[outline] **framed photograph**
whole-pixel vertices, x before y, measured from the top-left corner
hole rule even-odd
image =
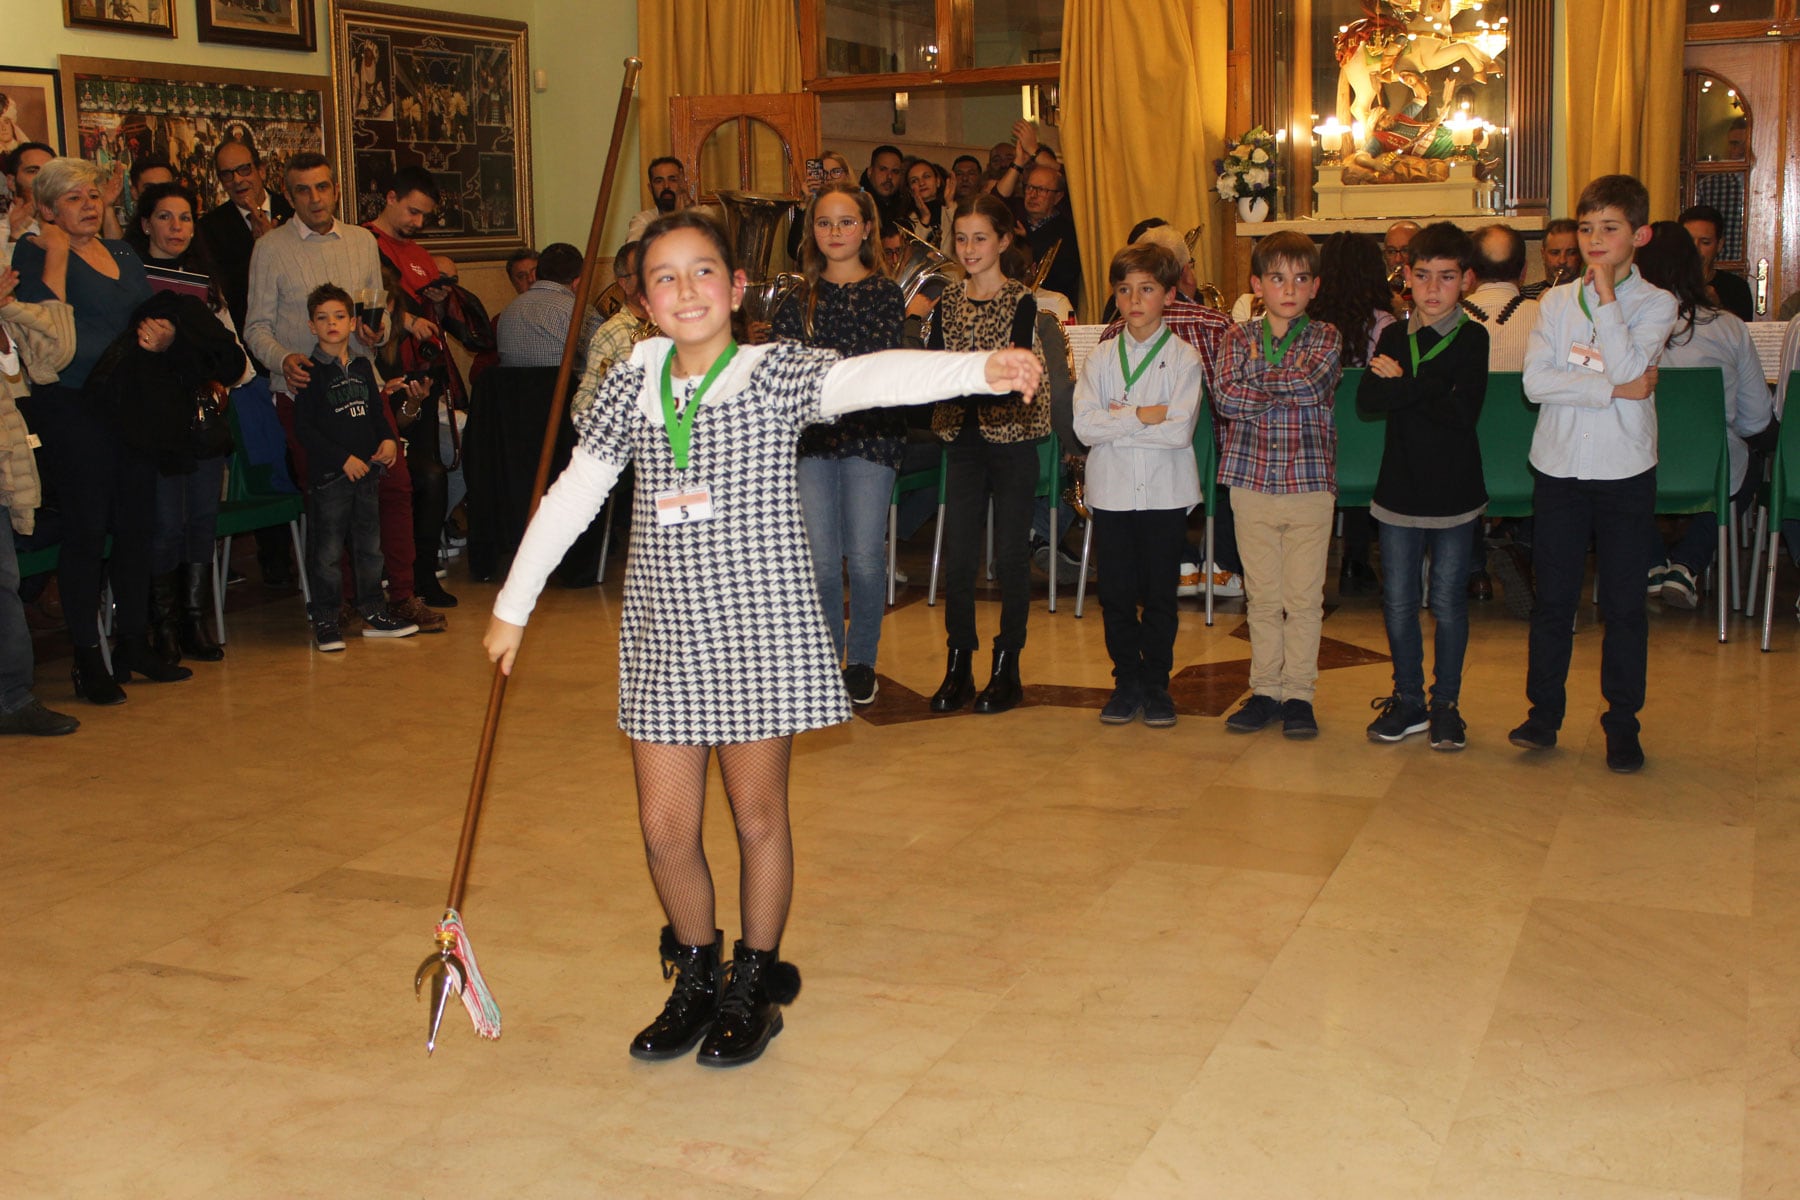
[[[462,259],[492,259],[533,243],[533,222],[529,116],[529,60],[526,26],[522,22],[443,15],[390,5],[334,0],[331,7],[332,75],[336,82],[341,195],[355,198],[355,212],[343,216],[363,222],[379,214],[394,170],[415,165],[430,171],[440,187],[441,202],[419,238],[434,251]]]
[[[212,168],[212,153],[222,141],[237,141],[254,147],[260,155],[271,190],[279,188],[285,163],[292,155],[305,151],[336,155],[332,81],[324,77],[62,56],[60,62],[67,153],[109,166],[147,156],[168,160],[180,181],[196,191],[205,209],[224,202],[225,194]]]
[[[309,51],[317,49],[313,0],[195,0],[197,39],[204,43],[217,43]]]
[[[57,71],[52,69],[0,66],[0,155],[8,153],[19,145],[28,142],[40,142],[56,147],[59,154],[63,152],[64,142],[60,91]]]
[[[99,29],[173,38],[177,35],[173,8],[175,0],[63,0],[65,27]]]

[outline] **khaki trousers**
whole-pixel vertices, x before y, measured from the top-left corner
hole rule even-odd
[[[1252,649],[1250,683],[1253,693],[1281,700],[1313,700],[1316,682],[1326,568],[1336,499],[1333,493],[1322,491],[1273,495],[1232,486],[1230,492],[1245,583],[1248,624]]]

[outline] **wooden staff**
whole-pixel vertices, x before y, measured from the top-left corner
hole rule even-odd
[[[415,978],[416,992],[429,979],[433,987],[427,1046],[432,1051],[450,992],[460,993],[480,1035],[498,1037],[500,1015],[481,977],[458,914],[464,897],[508,676],[496,662],[447,899],[445,917],[437,929],[438,950],[426,959]],[[581,335],[595,280],[595,266],[615,180],[628,112],[642,62],[631,56],[626,61],[611,140],[596,201],[584,262],[551,402],[531,498],[530,513],[535,514],[546,488],[575,359],[582,349]]]

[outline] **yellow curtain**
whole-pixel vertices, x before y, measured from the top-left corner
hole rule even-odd
[[[1644,182],[1650,194],[1652,219],[1672,219],[1679,210],[1679,154],[1683,127],[1685,0],[1565,0],[1563,37],[1570,48],[1567,77],[1568,109],[1567,158],[1570,215],[1584,185],[1599,175],[1629,173]]]
[[[637,98],[642,163],[670,153],[669,98],[675,95],[716,95],[796,92],[802,89],[799,44],[793,0],[639,0],[639,57],[644,61]],[[710,188],[725,178],[735,188],[738,170],[735,134],[725,125],[703,153],[700,172]],[[769,129],[752,127],[753,159],[759,179],[777,175],[783,169],[780,142]],[[639,180],[643,203],[650,203],[647,181]]]
[[[1220,259],[1218,206],[1211,188],[1210,164],[1224,140],[1226,0],[1066,0],[1062,44],[1062,144],[1068,176],[1069,201],[1077,223],[1084,277],[1083,320],[1096,320],[1104,306],[1106,267],[1136,221],[1158,215],[1180,230],[1203,226],[1196,250],[1196,274],[1203,280],[1216,278]]]

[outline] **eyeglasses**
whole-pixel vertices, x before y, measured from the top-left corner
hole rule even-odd
[[[1061,195],[1061,189],[1053,187],[1045,187],[1034,185],[1027,185],[1024,190],[1027,195],[1050,196]]]
[[[844,218],[836,220],[821,217],[814,220],[814,228],[821,232],[831,232],[835,231],[848,232],[855,230],[863,224],[861,218]]]
[[[244,179],[249,178],[256,169],[256,165],[253,161],[244,163],[234,168],[216,167],[216,173],[221,180],[228,180],[234,178]]]
[[[824,171],[824,178],[835,180],[847,178],[849,174],[848,168],[842,166],[829,168]]]

